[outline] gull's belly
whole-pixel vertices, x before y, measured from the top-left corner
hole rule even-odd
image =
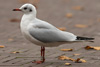
[[[33,43],[37,45],[42,46],[43,43],[39,41],[33,37],[26,31],[22,31],[22,33],[25,37],[27,39]]]
[[[57,42],[49,43],[45,43],[41,42],[30,35],[28,32],[22,31],[22,33],[25,37],[27,39],[36,45],[41,46],[50,47],[54,47],[58,46],[62,44],[64,44],[64,42]]]
[[[21,31],[22,33],[25,37],[27,39],[36,45],[48,47],[53,47],[58,46],[65,43],[62,42],[56,42],[48,43],[44,43],[36,39],[32,36],[30,34],[27,28],[28,28],[28,24],[21,23]]]

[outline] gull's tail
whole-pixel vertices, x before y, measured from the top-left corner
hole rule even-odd
[[[76,40],[84,41],[95,42],[93,40],[95,39],[93,38],[83,37],[77,36],[77,39]]]

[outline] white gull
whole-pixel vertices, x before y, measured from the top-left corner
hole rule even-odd
[[[89,41],[93,40],[95,38],[80,37],[73,34],[69,32],[63,31],[60,30],[56,28],[56,27],[45,21],[43,21],[37,18],[36,17],[37,12],[35,7],[31,4],[28,3],[23,5],[19,8],[17,9],[12,10],[15,11],[20,11],[24,13],[24,14],[21,20],[20,26],[22,34],[30,41],[35,44],[41,46],[41,61],[34,61],[37,63],[43,63],[45,60],[44,53],[45,55],[45,47],[53,47],[61,45],[67,43],[72,43],[76,42]]]

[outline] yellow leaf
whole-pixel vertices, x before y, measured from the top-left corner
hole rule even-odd
[[[4,48],[5,46],[4,45],[0,45],[0,48]]]
[[[8,41],[14,41],[14,39],[10,38],[9,37]]]
[[[70,63],[65,63],[65,65],[69,66],[70,65],[72,64]]]
[[[75,59],[69,58],[69,60],[74,61],[75,61]]]
[[[68,13],[67,12],[66,17],[71,18],[72,18],[73,14],[72,13]]]
[[[69,57],[64,56],[60,56],[60,57],[57,58],[61,60],[65,60]]]
[[[75,56],[81,55],[79,54],[72,54]]]
[[[18,51],[14,51],[10,53],[16,54],[14,53],[21,53]]]
[[[87,46],[84,48],[88,50],[91,49],[100,50],[100,47],[88,46]]]
[[[64,27],[59,27],[61,28],[57,28],[62,31],[66,31],[66,28]]]
[[[84,7],[80,6],[75,6],[73,7],[72,8],[72,9],[77,10],[84,10]]]
[[[96,50],[100,50],[100,47],[92,47]]]
[[[58,57],[58,59],[63,60],[68,60],[75,61],[75,60],[66,56],[62,56]]]
[[[82,61],[84,63],[87,61],[83,59],[80,59],[80,61]]]
[[[77,63],[85,63],[86,61],[86,60],[78,58],[78,59],[74,61]]]
[[[73,51],[73,49],[61,49],[61,51]]]
[[[81,24],[80,24],[76,24],[75,27],[80,28],[85,28],[89,26]]]

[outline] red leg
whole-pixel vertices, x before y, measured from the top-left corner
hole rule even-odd
[[[43,47],[41,45],[41,57],[43,52]]]
[[[41,61],[34,61],[33,63],[41,64],[42,63],[45,61],[45,56],[44,58],[45,52],[45,47],[42,47],[41,45]]]
[[[45,47],[43,47],[43,63],[45,60]]]

